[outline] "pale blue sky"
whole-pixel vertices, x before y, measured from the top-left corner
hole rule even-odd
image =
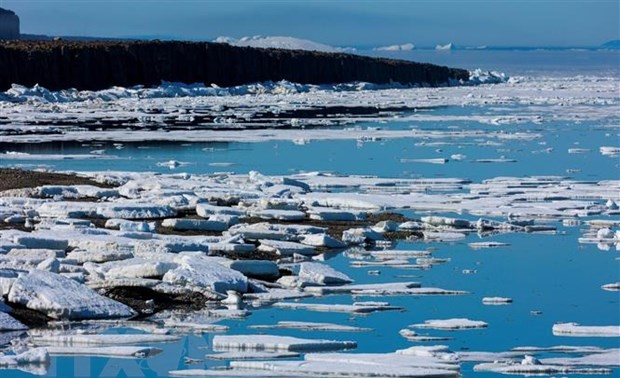
[[[439,0],[386,0],[382,1],[326,0],[251,1],[179,0],[0,0],[1,6],[15,11],[21,19],[23,33],[39,34],[120,37],[160,36],[164,38],[209,40],[219,36],[284,35],[309,39],[337,46],[380,45],[411,42],[419,46],[431,46],[452,42],[458,45],[529,46],[579,46],[598,45],[611,39],[620,39],[620,0],[479,0],[475,1]]]

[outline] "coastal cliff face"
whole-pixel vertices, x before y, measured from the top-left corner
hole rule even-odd
[[[0,40],[11,40],[20,38],[19,18],[14,12],[1,8],[0,9]]]
[[[0,90],[6,90],[14,83],[30,86],[38,84],[52,90],[71,88],[94,90],[104,89],[112,86],[157,85],[164,81],[213,84],[221,86],[231,86],[256,82],[285,80],[307,84],[319,84],[361,81],[381,84],[395,82],[406,84],[443,85],[451,79],[468,80],[468,71],[433,65],[396,60],[372,58],[346,54],[303,51],[238,47],[217,43],[143,41],[135,42],[80,42],[58,41],[0,41]]]

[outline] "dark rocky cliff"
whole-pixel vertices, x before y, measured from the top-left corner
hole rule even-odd
[[[13,82],[29,86],[37,84],[53,90],[72,88],[96,90],[113,86],[158,85],[162,80],[189,83],[199,82],[224,86],[238,85],[254,82],[287,80],[299,83],[317,84],[362,81],[374,83],[389,83],[441,85],[452,79],[468,80],[468,71],[413,62],[365,57],[347,54],[239,47],[216,43],[171,42],[151,41],[123,42],[16,41],[0,42],[0,90],[6,90]]]
[[[0,39],[20,39],[20,30],[19,17],[12,11],[0,8]]]

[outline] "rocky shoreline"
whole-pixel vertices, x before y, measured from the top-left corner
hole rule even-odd
[[[451,81],[468,81],[469,71],[428,64],[389,59],[374,58],[342,53],[329,53],[308,51],[238,47],[220,43],[167,41],[128,41],[124,42],[96,41],[85,42],[73,41],[0,41],[0,90],[9,89],[13,83],[29,86],[37,84],[51,90],[74,88],[86,90],[100,90],[114,86],[159,85],[162,81],[213,84],[224,87],[259,82],[287,80],[292,82],[306,84],[321,84],[342,83],[359,81],[379,84],[394,83],[435,86],[444,85]]]

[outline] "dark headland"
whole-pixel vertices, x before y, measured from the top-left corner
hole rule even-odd
[[[0,90],[6,90],[14,83],[30,86],[38,84],[51,90],[74,88],[85,90],[101,90],[112,86],[157,85],[163,81],[212,84],[223,86],[232,86],[257,82],[287,80],[293,82],[307,84],[326,84],[359,81],[381,84],[394,83],[437,86],[445,84],[451,80],[468,80],[468,74],[466,70],[400,60],[376,58],[340,53],[329,53],[308,51],[238,47],[220,43],[167,41],[37,41],[17,40],[0,42]]]

